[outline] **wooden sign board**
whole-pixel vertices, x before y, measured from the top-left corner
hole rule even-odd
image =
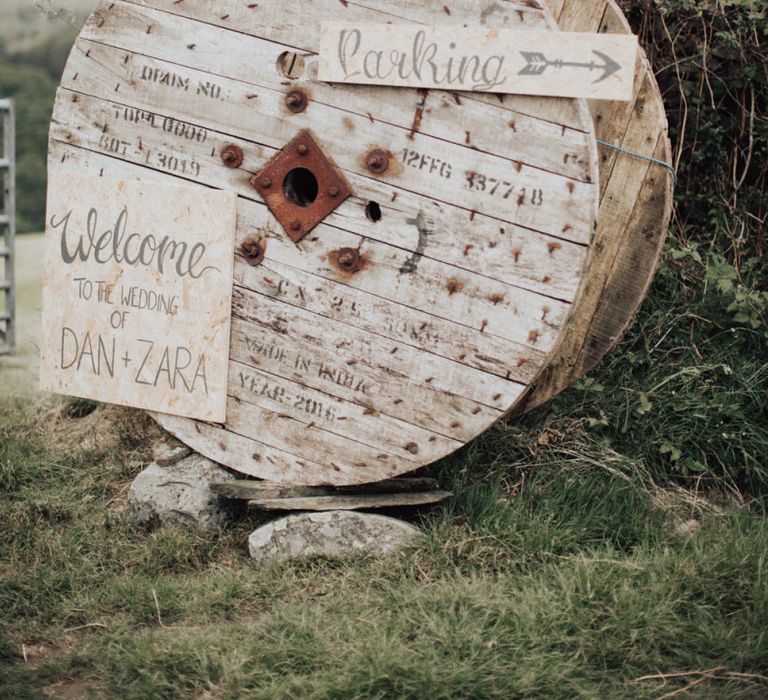
[[[397,24],[353,24],[332,22],[322,24],[319,69],[319,80],[330,82],[542,96],[574,97],[629,101],[632,96],[639,45],[635,36],[582,33],[557,33],[545,31],[518,31],[481,27],[431,27]]]
[[[215,422],[225,422],[236,200],[233,193],[51,172],[49,178],[43,305],[41,386],[44,390]]]

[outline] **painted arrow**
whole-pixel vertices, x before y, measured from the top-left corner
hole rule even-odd
[[[603,75],[593,82],[600,83],[621,70],[622,66],[614,60],[605,54],[598,51],[592,52],[604,62],[600,63],[593,61],[588,63],[570,62],[559,60],[549,61],[544,54],[540,52],[521,52],[521,54],[526,61],[527,65],[519,72],[519,75],[526,76],[536,76],[541,75],[550,67],[561,69],[565,67],[585,68],[591,71],[598,70],[603,70]]]

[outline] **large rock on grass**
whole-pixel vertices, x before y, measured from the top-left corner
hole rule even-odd
[[[141,525],[182,524],[206,528],[218,525],[226,516],[226,507],[217,495],[211,492],[210,483],[234,479],[232,475],[214,462],[197,454],[193,454],[167,466],[152,463],[137,476],[130,488],[125,516],[132,522]]]
[[[383,556],[411,544],[422,534],[418,529],[402,521],[379,515],[345,511],[330,511],[289,516],[272,522],[254,531],[249,538],[249,549],[251,557],[259,564],[264,565],[306,557],[320,556],[334,559],[357,555]]]

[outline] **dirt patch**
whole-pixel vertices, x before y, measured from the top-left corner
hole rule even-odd
[[[147,445],[147,450],[164,435],[164,431],[143,411],[112,405],[94,404],[95,409],[85,415],[72,415],[73,400],[41,401],[41,415],[47,426],[47,432],[54,441],[68,451],[78,450],[123,451],[127,443],[140,449],[142,444]]]
[[[43,696],[55,700],[81,700],[90,699],[97,700],[108,697],[103,686],[92,680],[81,678],[67,678],[55,682],[43,688]]]

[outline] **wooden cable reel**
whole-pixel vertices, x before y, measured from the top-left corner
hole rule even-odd
[[[184,183],[235,191],[239,196],[227,423],[221,426],[161,415],[156,420],[195,450],[239,472],[276,482],[337,485],[375,482],[415,470],[455,451],[517,406],[546,364],[565,332],[592,245],[599,193],[595,139],[591,116],[584,101],[330,85],[315,80],[318,27],[322,20],[387,21],[456,25],[474,23],[518,29],[552,28],[551,15],[527,2],[496,2],[480,8],[471,0],[430,7],[413,0],[340,4],[337,0],[247,3],[243,0],[120,0],[100,2],[82,31],[65,70],[56,103],[50,139],[50,167],[106,177]]]

